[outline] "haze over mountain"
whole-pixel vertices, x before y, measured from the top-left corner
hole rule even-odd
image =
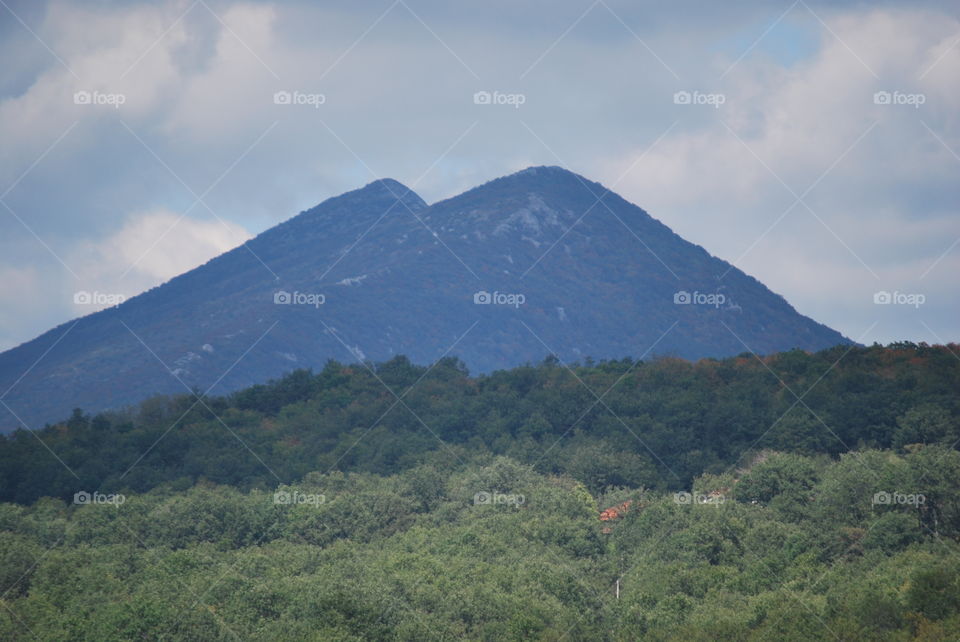
[[[556,354],[562,361],[671,355],[692,359],[795,349],[815,350],[850,341],[841,334],[802,315],[757,280],[681,238],[637,206],[561,167],[535,167],[498,179],[430,206],[401,183],[387,178],[326,201],[265,232],[247,243],[124,303],[65,324],[0,355],[0,390],[7,390],[0,412],[0,428],[32,427],[65,418],[74,406],[93,411],[131,404],[158,393],[182,393],[191,387],[217,394],[268,380],[296,368],[320,368],[328,359],[381,361],[402,354],[421,364],[449,355],[460,357],[473,372],[489,372]]]

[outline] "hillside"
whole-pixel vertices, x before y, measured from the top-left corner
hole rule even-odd
[[[122,407],[158,393],[180,393],[194,387],[217,395],[271,379],[298,368],[321,368],[328,359],[384,361],[400,353],[423,365],[449,354],[460,357],[471,371],[485,373],[556,355],[565,361],[669,354],[690,359],[731,356],[749,349],[761,354],[792,349],[816,350],[850,342],[836,332],[801,315],[760,282],[683,239],[635,205],[567,170],[539,166],[496,180],[430,206],[398,182],[386,179],[327,201],[263,233],[246,244],[118,306],[60,326],[0,356],[0,388],[10,390],[3,400],[19,418],[0,408],[0,428],[37,427],[66,415],[77,405],[92,410]]]
[[[610,485],[678,490],[688,486],[696,475],[726,471],[759,448],[836,456],[861,447],[900,448],[912,443],[953,443],[960,438],[960,362],[951,352],[956,346],[901,345],[888,347],[839,347],[813,354],[794,351],[759,360],[750,355],[691,363],[676,359],[608,361],[568,370],[555,361],[472,377],[451,357],[426,368],[401,357],[367,367],[331,362],[317,375],[303,370],[266,385],[259,385],[222,397],[156,397],[127,412],[90,415],[78,410],[65,421],[33,434],[21,430],[0,439],[0,501],[30,502],[45,495],[68,499],[80,488],[143,493],[164,482],[205,480],[245,488],[269,489],[320,469],[394,475],[422,462],[428,456],[463,462],[482,454],[510,456],[546,474],[569,473],[596,493]]]

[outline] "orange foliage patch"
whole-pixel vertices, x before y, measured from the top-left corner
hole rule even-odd
[[[608,508],[600,513],[599,519],[602,521],[610,521],[622,517],[628,510],[632,504],[632,500],[628,500],[616,506]]]

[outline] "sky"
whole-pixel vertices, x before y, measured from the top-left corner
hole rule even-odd
[[[800,311],[862,343],[905,341],[939,343],[960,341],[960,4],[945,2],[621,2],[614,0],[271,2],[160,0],[149,2],[0,0],[0,350],[9,349],[71,319],[163,283],[323,200],[383,177],[398,179],[431,203],[531,165],[561,165],[614,190],[692,242],[754,276]]]

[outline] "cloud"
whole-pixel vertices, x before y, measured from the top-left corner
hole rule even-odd
[[[630,169],[619,188],[629,198],[645,206],[681,234],[752,273],[809,315],[856,336],[888,312],[868,304],[872,291],[908,287],[917,291],[948,290],[950,259],[923,276],[932,263],[960,234],[956,176],[960,163],[947,148],[960,149],[957,132],[960,97],[953,80],[960,71],[960,56],[944,45],[960,38],[960,23],[939,14],[920,11],[878,10],[830,17],[822,45],[812,58],[785,69],[763,60],[742,60],[721,88],[727,101],[718,109],[700,106],[714,121],[693,131],[680,128],[649,150],[637,149],[610,160],[604,173],[615,178]],[[922,326],[910,320],[883,326],[867,339],[891,340],[918,334]],[[946,295],[927,319],[949,328],[960,314],[960,302]],[[924,96],[922,105],[874,103],[874,92]],[[677,108],[678,119],[699,106],[683,105]]]
[[[82,289],[121,293],[128,297],[166,281],[236,247],[251,238],[251,234],[237,224],[216,220],[196,220],[165,210],[157,210],[134,215],[116,232],[102,240],[84,243],[68,260],[78,274]],[[86,307],[75,309],[79,313],[89,312]]]
[[[44,285],[36,269],[28,266],[20,268],[5,266],[0,268],[0,331],[0,350],[10,349],[22,342],[25,336],[32,336],[36,333],[35,319],[43,314],[45,305]]]

